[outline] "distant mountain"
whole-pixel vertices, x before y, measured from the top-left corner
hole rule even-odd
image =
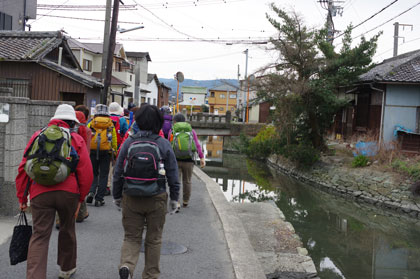
[[[206,87],[207,89],[208,90],[223,84],[229,84],[237,87],[238,85],[238,81],[234,79],[227,79],[219,80],[221,79],[213,80],[200,80],[186,79],[181,83],[179,84],[180,94],[181,96],[181,90],[182,86],[191,86]],[[159,81],[172,89],[171,92],[171,96],[175,96],[176,98],[177,88],[177,82],[175,79],[159,78]]]

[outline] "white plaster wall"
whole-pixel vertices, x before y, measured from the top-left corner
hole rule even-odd
[[[249,119],[248,119],[250,123],[258,123],[259,121],[259,114],[260,108],[259,104],[257,104],[249,108]]]
[[[150,98],[150,102],[149,104],[153,105],[157,105],[158,93],[158,85],[157,85],[155,80],[153,78],[152,82],[148,83],[147,86],[146,90],[152,91],[150,92],[152,93],[148,93],[146,97],[146,101],[147,103],[147,98]]]

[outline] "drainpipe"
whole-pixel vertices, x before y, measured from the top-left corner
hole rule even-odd
[[[63,47],[59,47],[59,52],[58,61],[58,65],[62,66],[61,65],[62,59],[62,55]]]
[[[376,91],[382,92],[382,101],[381,114],[380,129],[379,142],[379,146],[381,146],[383,139],[383,124],[384,118],[385,100],[385,90],[380,89],[373,86],[373,83],[370,83],[370,88]]]

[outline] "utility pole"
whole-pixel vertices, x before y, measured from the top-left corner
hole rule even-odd
[[[116,35],[118,19],[119,7],[119,0],[114,0],[112,18],[110,35],[109,42],[109,46],[107,55],[106,72],[104,83],[104,87],[103,91],[101,95],[101,103],[106,105],[107,101],[108,93],[111,82],[112,74],[113,55],[114,53],[116,42]]]
[[[399,22],[395,22],[394,25],[394,42],[393,53],[393,57],[397,56],[398,54],[398,40],[399,38],[403,38],[403,41],[405,41],[405,37],[400,37],[399,34],[399,30],[400,26],[403,26],[403,31],[406,26],[411,27],[411,32],[413,29],[413,25],[409,24],[399,24]]]
[[[334,24],[332,19],[333,9],[333,1],[331,0],[329,0],[328,3],[327,23],[327,42],[330,42],[328,43],[333,44],[334,32],[335,32],[334,28]]]
[[[240,89],[239,87],[240,81],[240,66],[238,63],[238,73],[237,77],[238,81],[238,88],[236,94],[236,101],[237,99],[236,105],[237,103],[236,108],[238,111],[239,113],[239,97],[240,91],[239,93]],[[237,115],[238,117],[238,123],[239,121],[239,114]]]
[[[24,0],[23,3],[24,7],[23,5],[23,17],[22,30],[25,31],[26,23],[26,9],[27,3],[26,5],[26,0]]]
[[[247,48],[244,52],[246,55],[245,76],[246,85],[243,95],[243,103],[245,103],[245,100],[246,96],[245,96],[247,88],[248,88],[248,79],[247,75],[248,61],[248,50]],[[246,116],[246,109],[248,105],[247,101],[246,103],[246,107],[243,107],[243,115],[242,122],[245,122]]]
[[[336,31],[334,27],[333,17],[337,16],[337,14],[341,16],[342,16],[343,11],[343,7],[334,4],[338,3],[342,3],[344,1],[324,0],[319,0],[318,2],[322,5],[320,6],[326,10],[327,10],[327,41],[331,44],[333,44],[334,36]]]
[[[107,0],[106,5],[105,19],[104,30],[103,50],[102,54],[101,75],[102,82],[105,82],[107,64],[108,52],[109,45],[110,27],[111,9],[112,0]],[[109,94],[102,93],[100,99],[100,103],[104,105],[107,101],[107,95]]]

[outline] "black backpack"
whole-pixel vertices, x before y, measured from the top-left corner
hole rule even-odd
[[[153,196],[165,190],[166,179],[164,165],[157,142],[160,136],[156,135],[145,136],[143,137],[138,133],[131,136],[135,140],[129,145],[124,164],[124,169],[123,173],[124,181],[124,193],[130,196],[139,196],[148,197]]]

